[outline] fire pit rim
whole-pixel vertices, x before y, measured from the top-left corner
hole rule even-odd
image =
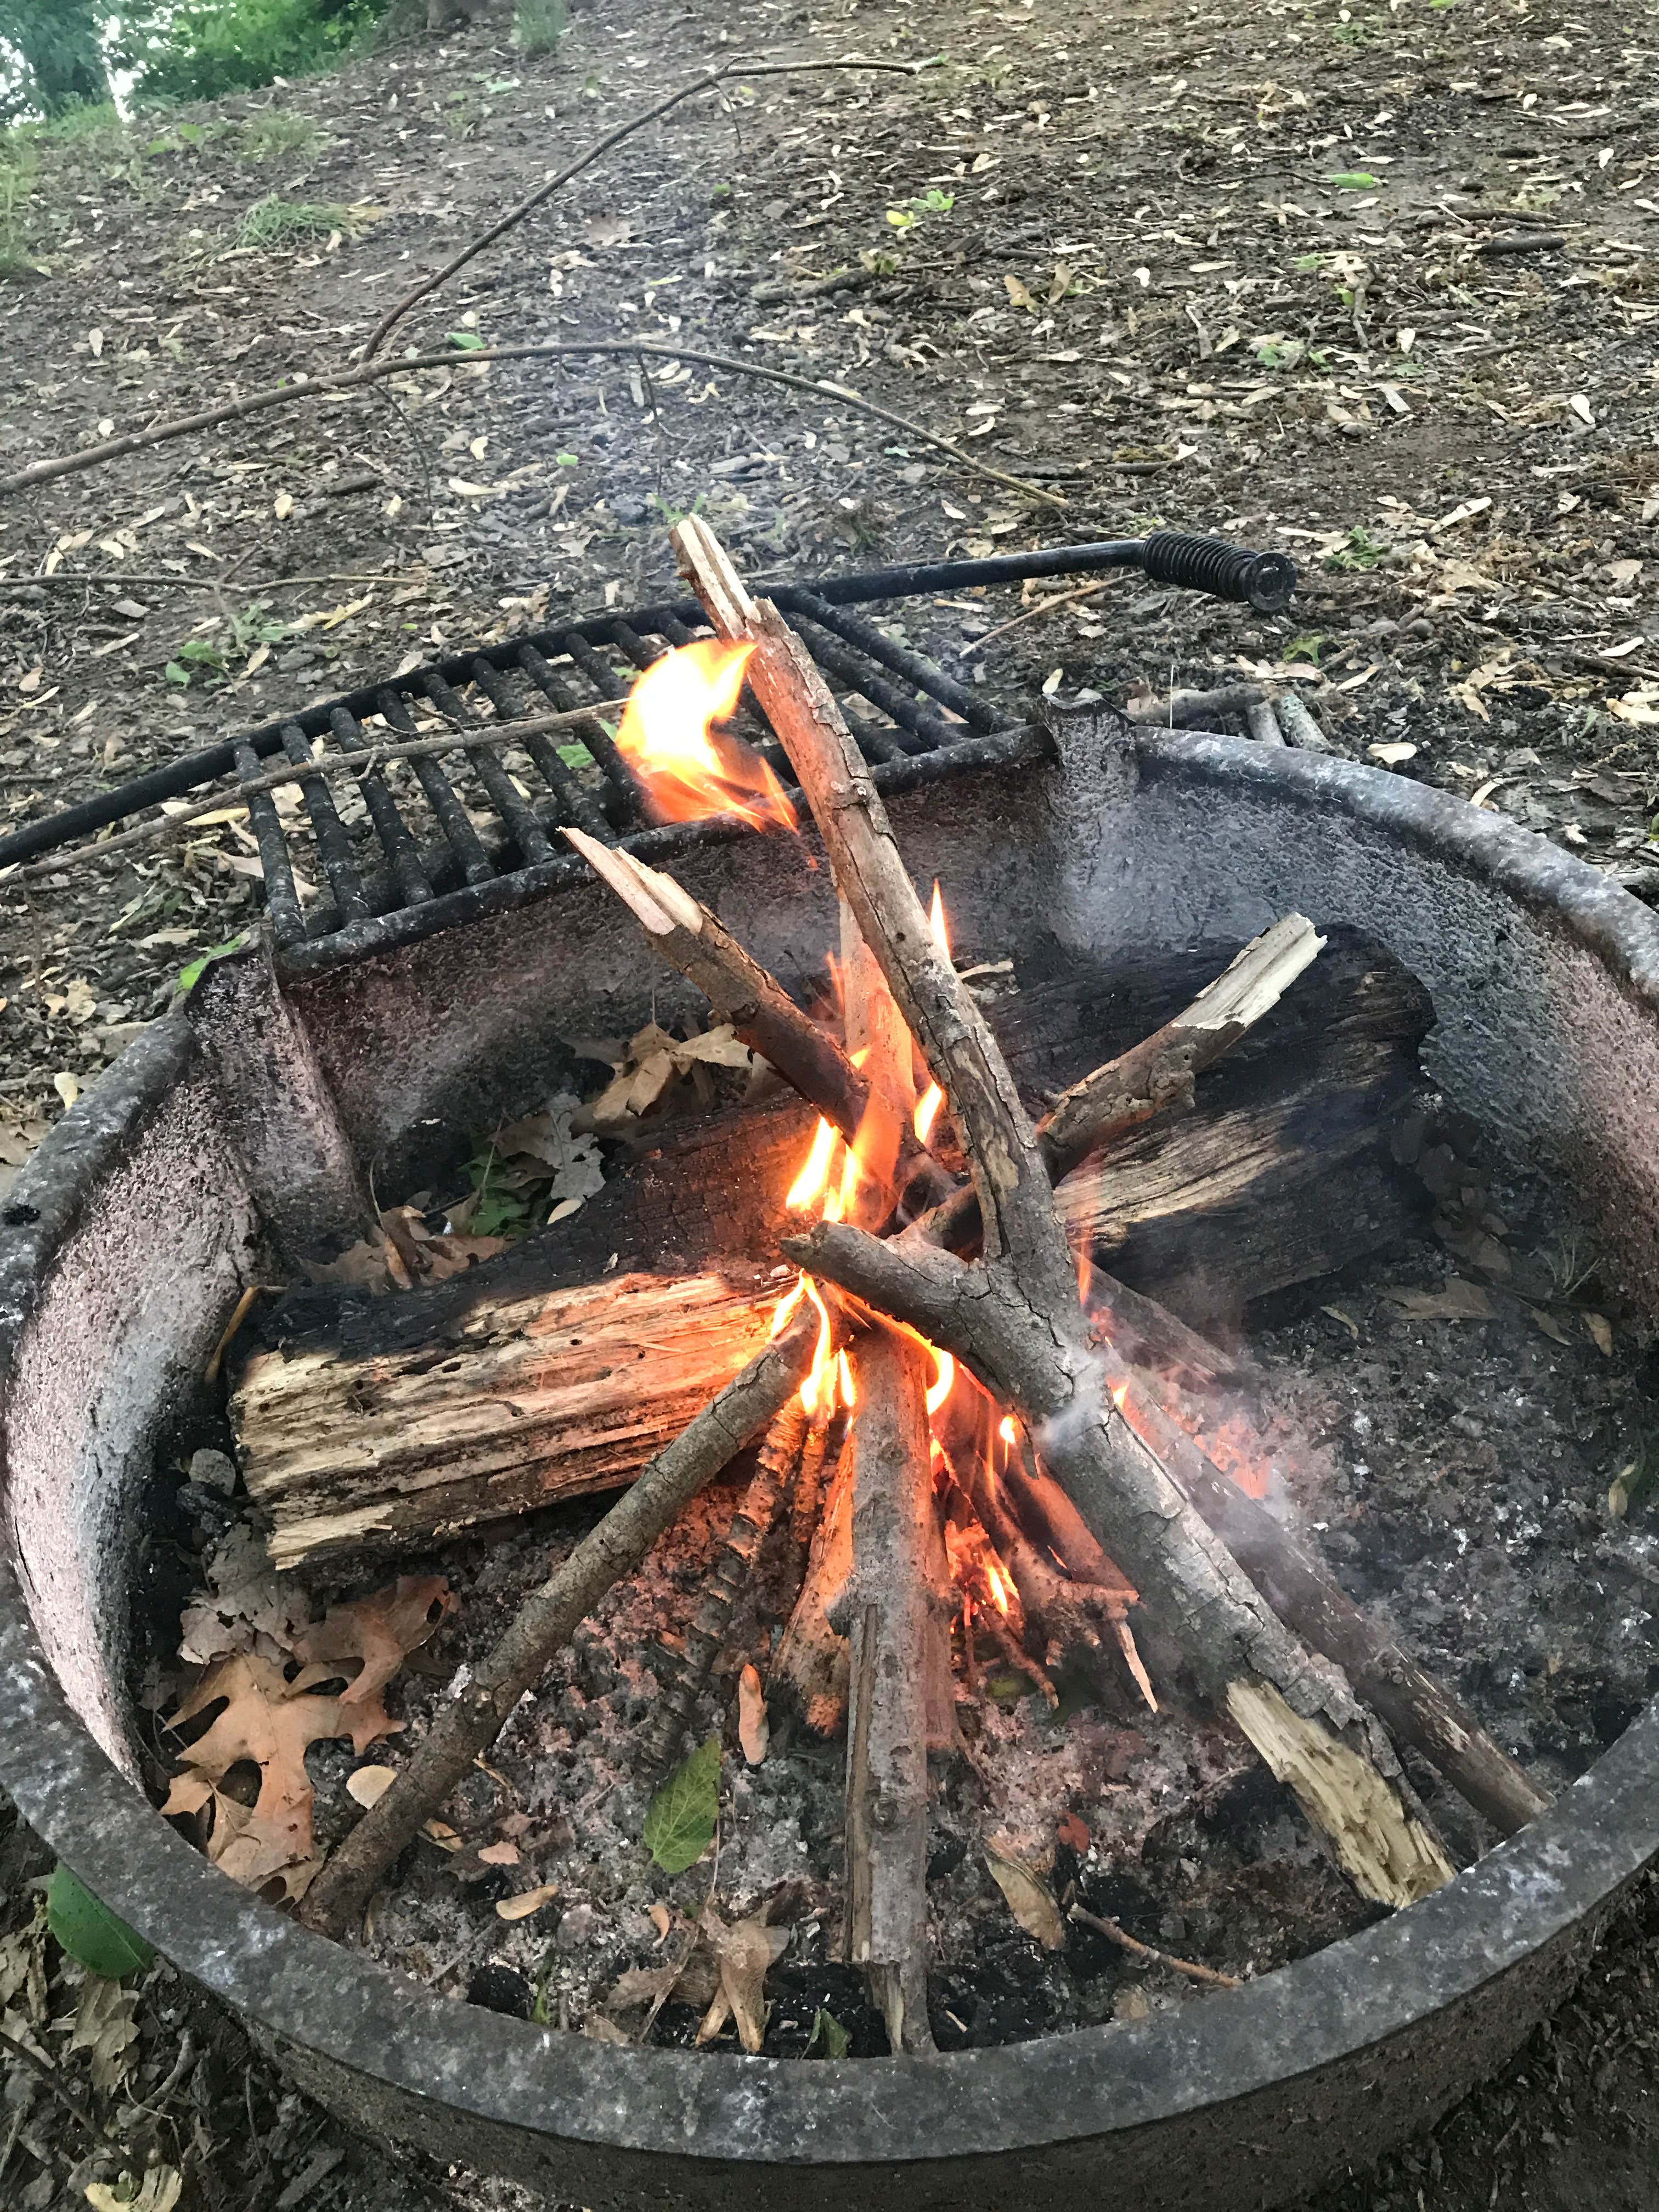
[[[1238,2099],[1370,2050],[1504,1977],[1603,1911],[1659,1849],[1659,1700],[1541,1820],[1412,1911],[1231,1993],[1141,2024],[1086,2029],[1017,2045],[915,2059],[817,2064],[616,2049],[429,1996],[362,1955],[323,1942],[227,1881],[161,1820],[96,1747],[46,1667],[12,1565],[0,1559],[0,1776],[45,1839],[179,1966],[277,2038],[403,2095],[472,2113],[526,2136],[690,2160],[857,2167],[940,2160],[1105,2136]],[[1137,738],[1144,771],[1273,787],[1304,804],[1328,803],[1437,850],[1566,924],[1659,1018],[1659,924],[1636,901],[1529,833],[1406,780],[1340,760],[1263,752],[1234,739],[1158,732]],[[58,1255],[112,1162],[191,1064],[194,1042],[177,1011],[149,1030],[46,1139],[0,1211],[0,1380]]]

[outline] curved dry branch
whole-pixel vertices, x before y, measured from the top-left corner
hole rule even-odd
[[[960,466],[1044,503],[1064,507],[1065,497],[997,469],[915,421],[828,380],[816,380],[707,350],[638,340],[593,340],[534,342],[463,351],[453,349],[394,359],[372,359],[350,368],[313,376],[302,374],[252,393],[25,467],[0,480],[1,498],[172,440],[303,399],[351,392],[391,376],[435,367],[470,367],[501,361],[568,356],[645,356],[707,367],[840,401],[949,454]]]

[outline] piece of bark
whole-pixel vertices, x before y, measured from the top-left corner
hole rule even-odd
[[[672,1679],[665,1683],[643,1734],[639,1765],[646,1774],[659,1773],[674,1760],[696,1705],[729,1633],[732,1609],[750,1576],[757,1553],[775,1519],[786,1486],[798,1462],[807,1429],[807,1416],[798,1391],[774,1419],[757,1453],[755,1469],[707,1579],[694,1620]]]
[[[617,1276],[478,1311],[458,1337],[402,1355],[342,1360],[331,1346],[261,1354],[245,1367],[230,1407],[250,1498],[271,1523],[268,1544],[276,1567],[434,1542],[469,1526],[632,1479],[764,1345],[779,1287],[757,1268],[746,1279],[710,1272],[687,1278]]]
[[[694,1495],[773,1419],[799,1387],[817,1344],[819,1318],[808,1306],[700,1412],[541,1586],[522,1602],[510,1626],[460,1686],[454,1685],[397,1779],[337,1849],[307,1893],[301,1915],[308,1925],[337,1937],[357,1918],[380,1879],[468,1772],[577,1626],[621,1577],[633,1571]]]
[[[1344,1744],[1297,1714],[1269,1684],[1236,1680],[1228,1686],[1226,1708],[1279,1779],[1290,1788],[1316,1827],[1330,1840],[1334,1854],[1363,1895],[1396,1910],[1419,1900],[1453,1880],[1455,1869],[1433,1838],[1416,1820],[1395,1819],[1392,1793],[1376,1769]]]

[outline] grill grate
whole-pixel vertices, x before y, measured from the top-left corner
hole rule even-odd
[[[262,773],[272,753],[295,762],[300,805],[283,805],[269,791],[248,799],[276,949],[286,965],[310,968],[427,931],[488,890],[491,908],[540,888],[573,860],[556,831],[568,823],[611,844],[741,833],[727,820],[653,830],[641,787],[614,744],[613,726],[635,677],[666,649],[711,634],[694,601],[593,619],[470,654],[323,705],[234,742],[234,771],[244,781]],[[876,624],[802,588],[782,587],[774,596],[828,681],[872,769],[899,769],[935,755],[940,769],[982,761],[987,738],[1015,751],[1024,733],[1003,729],[997,710],[922,654],[891,639]],[[465,732],[591,708],[592,714],[556,734],[532,730],[520,744],[467,744]],[[732,726],[791,787],[790,763],[748,694]],[[376,746],[453,732],[459,741],[451,756],[373,765]],[[362,757],[366,771],[355,784],[303,773],[319,740],[325,751]]]
[[[294,764],[297,805],[279,791],[246,793],[278,963],[300,971],[362,957],[470,916],[512,906],[586,872],[556,833],[566,823],[654,859],[747,833],[734,816],[654,827],[610,727],[636,675],[665,650],[709,634],[696,601],[680,600],[579,623],[425,665],[159,768],[0,839],[0,866],[30,859],[226,776],[249,784],[274,755]],[[1047,742],[1037,730],[1008,726],[985,697],[851,609],[854,605],[1062,575],[1139,568],[1149,577],[1277,614],[1289,602],[1297,578],[1289,559],[1172,532],[1151,536],[823,578],[816,587],[764,586],[813,656],[884,793],[978,767],[1040,757]],[[790,763],[748,695],[734,726],[792,790]],[[453,735],[444,758],[377,759],[378,747]],[[580,716],[556,738],[530,726],[517,745],[498,735],[514,722],[542,720],[548,710]],[[361,757],[362,772],[343,785],[316,772],[316,747],[334,761]]]

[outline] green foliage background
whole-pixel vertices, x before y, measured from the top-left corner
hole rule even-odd
[[[213,98],[270,83],[275,76],[299,77],[328,69],[366,40],[393,0],[0,0],[0,124],[21,120],[56,122],[80,107],[105,106],[112,100],[112,75],[137,77],[133,90],[137,100],[179,101]]]

